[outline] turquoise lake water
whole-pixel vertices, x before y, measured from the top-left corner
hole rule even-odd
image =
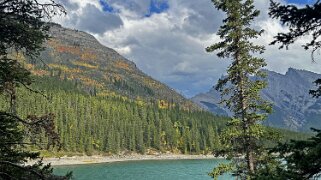
[[[73,171],[74,179],[79,180],[211,180],[211,177],[207,175],[218,163],[224,162],[224,160],[212,159],[210,160],[156,160],[140,161],[118,162],[98,164],[79,165],[57,166],[54,167],[54,173],[60,175],[64,174],[69,171]],[[232,179],[230,176],[226,175],[219,178],[223,180],[228,180]]]

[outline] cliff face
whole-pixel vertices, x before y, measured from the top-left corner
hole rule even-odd
[[[265,123],[270,126],[285,128],[300,131],[308,131],[310,127],[321,128],[321,99],[312,98],[309,94],[309,90],[316,88],[313,83],[316,79],[321,78],[321,75],[311,72],[303,70],[298,70],[290,68],[285,75],[280,74],[272,71],[267,71],[268,75],[267,79],[268,81],[268,87],[262,91],[261,95],[265,99],[273,103],[274,112],[269,117]],[[212,88],[209,92],[198,95],[192,98],[193,101],[214,113],[219,114],[231,115],[231,113],[225,108],[219,105],[220,97],[219,92]]]
[[[40,76],[53,76],[73,81],[77,85],[81,85],[87,92],[104,96],[116,94],[131,99],[142,99],[147,102],[151,100],[161,101],[164,106],[176,103],[185,108],[199,109],[197,105],[182,96],[169,87],[145,74],[137,68],[135,64],[123,57],[114,50],[102,45],[91,35],[84,32],[64,28],[56,24],[52,24],[50,31],[51,39],[45,45],[45,50],[41,53],[40,58],[44,63],[32,63],[33,61],[29,60],[27,65],[34,74]]]

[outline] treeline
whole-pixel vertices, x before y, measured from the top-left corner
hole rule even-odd
[[[83,92],[71,83],[67,81],[62,81],[50,77],[38,78],[33,89],[45,89],[44,95],[34,93],[24,88],[19,89],[18,94],[17,111],[23,118],[30,114],[42,115],[43,114],[54,113],[56,117],[55,120],[56,129],[60,137],[62,145],[62,150],[66,152],[83,152],[89,154],[97,152],[116,153],[127,150],[142,153],[146,153],[148,148],[161,151],[169,151],[190,154],[208,153],[219,147],[218,133],[219,129],[225,124],[227,118],[215,116],[207,112],[197,111],[185,111],[180,109],[178,105],[167,108],[160,108],[157,103],[145,103],[138,100],[130,100],[119,97],[107,97],[92,96]],[[42,143],[48,139],[44,136],[38,137]],[[6,108],[4,104],[1,103],[2,108]]]
[[[149,150],[164,151],[169,151],[177,153],[191,154],[210,153],[217,149],[221,149],[219,139],[219,132],[225,125],[228,118],[225,117],[215,116],[208,112],[202,111],[190,111],[182,110],[178,104],[167,106],[161,106],[160,101],[152,102],[143,102],[141,99],[133,100],[120,96],[97,96],[84,90],[77,84],[71,81],[59,79],[55,77],[36,77],[36,82],[31,88],[35,90],[44,90],[40,93],[35,93],[23,87],[19,88],[17,102],[17,112],[24,118],[31,114],[40,115],[52,113],[55,115],[55,127],[60,137],[61,149],[64,152],[93,154],[98,153],[104,153],[117,154],[123,151],[130,151],[142,153],[149,153]],[[306,139],[309,135],[297,133],[280,129],[276,129],[284,141],[291,139]],[[39,141],[41,145],[48,143],[48,138],[43,134],[37,137],[31,137],[25,140],[28,142]],[[0,107],[5,110],[10,107],[4,100],[0,100]],[[268,142],[272,147],[276,142]],[[47,146],[40,146],[41,149]],[[33,148],[39,149],[39,146]]]

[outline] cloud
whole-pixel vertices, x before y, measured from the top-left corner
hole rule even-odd
[[[211,34],[217,30],[220,24],[216,19],[221,21],[222,17],[222,13],[215,11],[215,8],[207,1],[201,0],[194,3],[185,1],[169,1],[169,9],[162,13],[154,15],[148,18],[135,19],[122,14],[121,16],[124,21],[123,28],[107,32],[102,36],[98,36],[98,39],[104,44],[115,49],[136,63],[143,71],[157,79],[168,84],[179,91],[190,92],[184,95],[190,96],[198,92],[208,90],[215,82],[213,76],[217,79],[225,70],[227,63],[218,60],[214,54],[206,54],[205,47],[211,44],[211,40],[216,37]],[[210,22],[214,23],[209,23],[209,17],[216,17]],[[205,5],[206,9],[202,9]]]
[[[133,17],[141,18],[142,17],[149,12],[150,0],[129,0],[109,0],[110,4],[119,9],[121,13],[125,13],[126,15],[128,15],[130,14],[125,12],[128,11],[129,11]]]
[[[57,3],[61,4],[67,9],[72,10],[76,10],[80,7],[79,6],[77,3],[67,0],[58,0]]]
[[[75,28],[81,30],[86,31],[90,33],[97,34],[102,34],[108,31],[119,28],[123,25],[123,23],[118,13],[110,12],[106,12],[102,10],[107,7],[102,7],[100,3],[97,1],[81,0],[83,1],[77,0],[60,0],[57,2],[62,3],[67,10],[67,17],[59,17],[53,20],[67,27]]]
[[[55,20],[68,27],[77,28],[93,33],[98,40],[103,44],[116,50],[130,60],[134,61],[140,69],[152,77],[165,83],[189,97],[198,93],[207,91],[216,83],[219,77],[226,72],[226,68],[231,61],[227,59],[218,59],[214,53],[206,53],[204,48],[220,40],[216,34],[215,34],[222,22],[224,14],[216,9],[210,0],[103,0],[105,5],[98,1],[86,0],[68,0],[74,6],[66,5],[69,10],[68,17]],[[255,5],[261,12],[261,16],[257,19],[253,25],[257,28],[261,28],[265,29],[264,35],[255,41],[255,42],[266,46],[266,52],[262,55],[266,60],[268,64],[267,68],[278,72],[285,73],[288,67],[292,67],[300,69],[306,69],[317,72],[321,72],[321,69],[315,64],[310,63],[310,54],[299,45],[307,39],[302,39],[296,44],[290,47],[290,50],[278,50],[278,46],[270,46],[269,44],[277,33],[281,31],[286,31],[286,28],[282,26],[275,20],[271,20],[268,15],[269,0],[256,0]],[[153,10],[151,5],[155,6]]]
[[[97,8],[93,5],[87,5],[87,6],[83,8],[82,16],[81,17],[77,16],[74,16],[75,21],[77,22],[76,24],[76,28],[94,33],[101,34],[102,34],[107,31],[119,28],[124,24],[119,16],[119,15],[111,13],[103,12],[99,9]]]

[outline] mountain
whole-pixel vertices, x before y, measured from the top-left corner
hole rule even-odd
[[[197,153],[206,153],[218,146],[218,132],[225,124],[228,118],[216,116],[209,112],[201,110],[196,104],[177,93],[169,87],[145,74],[137,68],[135,64],[120,55],[114,50],[102,45],[92,36],[84,32],[64,28],[56,24],[52,24],[50,31],[51,39],[44,44],[44,49],[37,60],[25,57],[22,53],[13,54],[25,67],[31,71],[34,81],[29,90],[23,87],[17,88],[17,112],[21,118],[26,118],[30,115],[40,116],[49,115],[54,118],[55,129],[59,136],[56,140],[61,142],[50,141],[42,131],[35,128],[36,137],[29,133],[25,139],[26,143],[33,144],[38,141],[41,146],[49,143],[48,147],[31,146],[31,149],[47,148],[52,144],[61,144],[60,148],[65,155],[69,153],[92,154],[116,154],[136,152],[151,154],[170,151],[174,153],[184,153],[188,154]],[[7,96],[0,96],[0,110],[8,109]]]
[[[34,135],[33,133],[27,134],[24,140],[26,144],[34,144],[37,142],[39,144],[31,147],[32,150],[46,150],[50,147],[49,151],[43,151],[45,156],[82,155],[102,154],[106,155],[131,153],[154,154],[165,152],[192,154],[208,153],[219,145],[218,140],[218,130],[222,129],[225,123],[227,118],[215,116],[211,113],[206,111],[192,111],[186,110],[176,107],[161,107],[156,103],[144,103],[140,100],[132,100],[121,97],[103,96],[97,96],[89,94],[85,91],[77,86],[70,80],[60,79],[56,77],[44,76],[42,77],[35,77],[35,81],[30,88],[43,90],[43,94],[35,93],[25,88],[21,87],[17,89],[17,104],[16,108],[20,117],[25,118],[31,115],[41,116],[52,113],[50,117],[54,117],[54,121],[55,129],[59,136],[59,140],[56,135],[55,141],[50,141],[44,132],[37,128],[31,131],[39,134]],[[0,96],[0,110],[4,110],[8,108],[8,104],[5,96]],[[53,144],[56,144],[55,148],[51,148]],[[304,137],[298,134],[299,138]]]
[[[153,79],[142,72],[132,63],[113,50],[102,45],[92,36],[84,32],[64,28],[53,23],[50,32],[52,38],[45,45],[45,50],[39,55],[42,62],[25,57],[21,54],[12,54],[33,73],[34,82],[29,89],[23,87],[17,88],[17,103],[16,110],[20,117],[26,118],[30,115],[41,117],[48,117],[42,115],[50,115],[54,120],[55,130],[59,136],[54,136],[56,141],[52,141],[38,128],[33,129],[36,135],[28,134],[24,140],[27,144],[31,144],[31,151],[51,147],[48,145],[57,144],[61,145],[49,151],[43,151],[44,155],[51,155],[100,154],[108,155],[115,154],[125,154],[135,152],[146,154],[156,154],[160,152],[166,152],[192,154],[208,153],[220,147],[218,136],[228,119],[228,117],[216,116],[209,112],[203,110],[191,101],[186,99],[167,86]],[[306,139],[307,135],[282,130],[278,131],[284,136],[283,140],[288,140],[289,138]],[[9,109],[6,96],[0,96],[0,110]],[[37,141],[38,145],[34,145]]]
[[[182,108],[189,109],[200,109],[193,102],[185,98],[171,88],[145,74],[137,68],[135,64],[123,57],[114,50],[102,45],[91,35],[81,31],[64,28],[57,24],[51,24],[50,33],[51,39],[45,45],[45,50],[40,55],[40,59],[44,62],[34,61],[27,58],[26,65],[32,73],[38,76],[57,76],[61,79],[73,81],[76,85],[80,86],[89,93],[99,96],[122,96],[131,99],[141,99],[146,102],[153,101],[159,101],[160,105],[164,106],[170,106],[178,103]],[[24,59],[23,55],[21,58]]]
[[[309,94],[309,90],[316,88],[313,83],[316,79],[321,78],[321,74],[311,72],[304,70],[300,70],[289,68],[285,75],[270,71],[266,71],[268,75],[267,79],[268,81],[268,87],[262,91],[261,95],[265,99],[273,103],[273,112],[265,123],[270,126],[274,127],[285,128],[297,131],[308,131],[310,127],[321,128],[321,99],[312,98]],[[220,93],[213,88],[209,92],[200,94],[192,98],[193,101],[208,110],[216,114],[223,115],[231,115],[230,112],[219,104],[220,100]]]

